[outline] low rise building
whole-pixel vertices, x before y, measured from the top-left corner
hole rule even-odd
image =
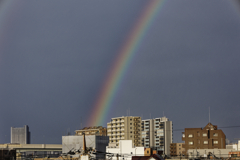
[[[210,158],[212,159],[227,158],[229,157],[229,153],[233,151],[230,149],[188,149],[187,154],[188,152],[188,156],[189,160],[191,158],[206,158],[210,159]]]
[[[170,146],[170,156],[180,156],[184,154],[185,149],[183,147],[183,143],[171,143]]]
[[[75,133],[75,135],[83,135],[83,133],[86,135],[94,135],[103,136],[107,136],[107,128],[100,126],[96,126],[92,127],[86,127],[80,130],[76,130]]]
[[[86,146],[87,148],[91,148],[97,151],[106,153],[106,146],[108,146],[109,141],[109,137],[107,136],[88,135],[87,135],[85,137],[86,142]],[[83,147],[83,136],[73,135],[75,136],[62,136],[62,152],[65,153],[69,152],[71,150],[81,150]],[[101,154],[98,155],[94,158],[101,159],[105,158],[105,155]]]
[[[203,129],[201,128],[185,128],[185,132],[183,132],[182,139],[185,142],[183,146],[185,149],[185,154],[187,153],[189,149],[224,149],[226,148],[225,141],[226,136],[222,130],[217,129],[217,126],[210,123],[208,123]]]
[[[106,151],[107,153],[111,153],[113,154],[108,156],[112,156],[112,160],[132,160],[132,156],[144,156],[144,147],[132,147],[132,140],[120,140],[119,143],[119,145],[111,145],[106,147]],[[107,157],[105,158],[110,158],[108,157]]]
[[[40,156],[45,157],[51,155],[60,155],[62,152],[62,145],[60,144],[21,144],[17,143],[19,144],[0,144],[0,150],[15,150],[16,156],[17,158],[22,157],[26,157],[30,155],[33,156]]]

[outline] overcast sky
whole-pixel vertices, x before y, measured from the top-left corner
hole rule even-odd
[[[21,127],[25,125],[29,125],[32,143],[56,143],[61,144],[61,136],[70,131],[73,135],[75,130],[85,126],[97,97],[117,54],[144,8],[149,2],[145,0],[109,0],[93,1],[86,0],[78,1],[48,0],[34,1],[30,0],[20,1],[5,0],[0,2],[0,125],[0,143],[10,143],[10,127]],[[181,142],[181,134],[185,128],[197,128],[204,127],[209,121],[209,106],[211,110],[211,123],[219,127],[234,126],[239,126],[240,112],[240,15],[238,6],[231,1],[221,0],[172,0],[165,1],[163,7],[150,27],[128,69],[125,77],[113,103],[111,109],[104,126],[114,117],[126,116],[129,108],[132,116],[140,116],[144,119],[160,117],[164,115],[172,121],[174,130],[179,129],[183,130],[173,132],[175,142]],[[240,127],[233,128],[221,128],[229,139],[239,138]]]

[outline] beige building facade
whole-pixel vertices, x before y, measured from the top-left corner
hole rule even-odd
[[[109,137],[109,146],[119,146],[119,141],[122,140],[132,140],[132,144],[137,147],[141,146],[141,117],[129,116],[124,117],[125,116],[121,117],[112,118],[111,121],[112,122],[107,123],[107,134]]]
[[[183,143],[171,143],[170,146],[170,155],[173,156],[179,156],[183,155],[183,154],[185,150],[183,147]]]

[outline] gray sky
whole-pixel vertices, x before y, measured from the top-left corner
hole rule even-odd
[[[119,50],[124,43],[128,35],[142,11],[147,4],[145,0],[112,0],[92,1],[85,0],[79,1],[46,0],[36,1],[28,0],[20,1],[0,2],[0,104],[1,108],[0,117],[0,143],[10,143],[10,127],[21,127],[28,124],[32,135],[32,143],[61,143],[61,136],[66,135],[67,130],[73,132],[86,124],[91,110],[106,77]],[[204,127],[208,122],[208,108],[211,107],[211,122],[219,127],[232,126],[239,126],[240,116],[240,67],[239,63],[240,57],[240,16],[238,6],[230,1],[218,0],[198,0],[194,1],[188,0],[173,0],[165,2],[163,7],[160,11],[143,40],[127,72],[104,125],[113,117],[126,116],[129,108],[132,116],[140,116],[144,119],[160,117],[167,116],[173,123],[173,129],[179,129]],[[240,128],[222,128],[228,139],[233,140],[239,137]],[[181,131],[173,131],[174,142],[181,142]]]

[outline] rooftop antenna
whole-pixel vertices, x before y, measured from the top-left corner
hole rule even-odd
[[[210,106],[209,108],[209,124],[210,122]]]
[[[82,129],[82,115],[80,118],[80,126],[81,128],[79,129]]]

